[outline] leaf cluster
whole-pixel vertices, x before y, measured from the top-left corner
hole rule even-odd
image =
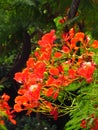
[[[82,87],[80,84],[80,88],[77,91],[77,96],[75,97],[74,104],[77,107],[71,111],[69,115],[70,115],[70,119],[65,125],[65,130],[78,130],[83,129],[80,126],[82,120],[85,119],[91,118],[90,117],[93,113],[97,118],[98,114],[98,109],[97,111],[96,106],[98,103],[98,85],[96,80],[98,77],[97,72],[98,74],[98,70],[96,70],[94,75],[95,81],[93,83],[89,84],[85,83]],[[87,130],[91,129],[89,128],[85,129]]]

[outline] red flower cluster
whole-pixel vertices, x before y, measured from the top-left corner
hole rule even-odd
[[[11,98],[9,96],[4,93],[0,98],[0,124],[4,125],[3,117],[5,116],[14,124],[16,124],[16,122],[13,118],[13,111],[11,111],[11,109],[8,103],[8,100]]]
[[[84,118],[81,122],[80,126],[83,128],[87,128],[87,122]]]
[[[42,99],[40,95],[42,92],[46,94],[47,95],[44,85],[46,83],[43,83],[45,77],[44,77],[47,67],[47,63],[50,59],[50,58],[52,51],[53,43],[56,38],[54,29],[50,32],[43,36],[41,40],[39,40],[38,44],[40,45],[40,49],[36,49],[36,51],[34,53],[35,57],[34,58],[30,57],[27,62],[27,67],[21,72],[16,73],[14,79],[20,83],[23,84],[21,88],[20,88],[18,92],[19,96],[16,97],[15,101],[14,110],[17,112],[19,112],[23,110],[28,110],[28,114],[29,113],[35,109],[37,110],[37,108],[41,108],[45,102],[45,101],[42,102],[43,99]],[[49,71],[50,74],[57,75],[59,74],[59,70],[56,68],[50,68]],[[51,111],[55,109],[52,106],[50,110],[50,107],[48,111]],[[57,91],[54,95],[54,98],[58,97],[56,96],[58,92]],[[46,104],[46,108],[43,108],[47,110],[47,106]],[[51,91],[52,90],[47,90],[50,91]],[[36,60],[35,58],[36,56]],[[48,92],[50,93],[52,92]],[[53,113],[52,115],[54,115]],[[53,92],[54,94],[54,91]]]
[[[89,128],[91,130],[98,130],[98,117],[94,117],[94,114],[92,114],[91,117],[86,120],[87,119],[84,119],[82,120],[80,125],[82,129],[83,128],[86,129],[84,128]]]
[[[75,80],[80,79],[84,79],[89,83],[93,80],[92,76],[94,72],[95,68],[95,66],[92,60],[92,55],[91,57],[90,53],[87,48],[90,46],[89,42],[88,37],[84,35],[85,34],[81,32],[75,33],[75,32],[74,28],[70,29],[68,33],[63,33],[61,39],[60,43],[56,41],[57,42],[54,42],[57,38],[54,30],[44,35],[41,40],[38,41],[39,47],[40,48],[36,48],[36,49],[33,56],[29,58],[27,62],[26,67],[22,72],[17,72],[15,75],[14,79],[18,82],[22,84],[18,92],[19,95],[16,97],[15,102],[14,109],[17,113],[23,110],[27,110],[28,112],[29,113],[33,111],[37,111],[48,112],[55,117],[54,118],[56,120],[59,112],[58,105],[52,102],[53,101],[57,99],[60,91],[64,89],[64,87],[69,87],[67,86],[75,81]],[[81,49],[83,53],[82,52],[79,56],[77,53]],[[51,102],[48,102],[50,101],[46,99],[51,97]],[[80,42],[80,46],[76,43]],[[88,61],[89,56],[90,60]]]
[[[52,48],[54,44],[53,44],[56,39],[55,31],[53,30],[51,30],[51,32],[44,35],[41,40],[38,41],[39,46],[41,47],[40,50],[36,50],[35,53],[35,55],[38,60],[43,60],[41,61],[45,60],[49,61],[50,59],[51,54],[52,52]]]
[[[91,62],[85,62],[80,66],[82,67],[78,68],[78,74],[83,77],[85,78],[88,83],[92,81],[92,76],[94,72],[95,68],[95,65]]]

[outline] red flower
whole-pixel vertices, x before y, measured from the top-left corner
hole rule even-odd
[[[84,62],[82,65],[77,71],[78,74],[86,79],[87,82],[91,82],[92,80],[92,76],[94,72],[95,68],[94,64],[93,64],[90,62]]]
[[[46,96],[50,97],[51,96],[53,95],[54,91],[54,89],[53,88],[49,88],[46,94]]]
[[[30,86],[32,87],[33,86],[32,91],[30,93],[28,93],[28,97],[29,97],[29,99],[33,100],[33,101],[38,101],[40,98],[41,85],[39,84],[35,87],[35,85]],[[30,96],[30,94],[32,95]],[[34,87],[35,87],[35,88]],[[30,97],[29,96],[30,96]]]
[[[15,99],[15,103],[17,103],[21,105],[22,104],[24,104],[28,102],[28,97],[24,96],[17,96]]]
[[[40,60],[44,60],[49,61],[50,59],[51,54],[52,50],[53,49],[46,47],[48,48],[42,48],[40,49],[40,53],[41,53],[38,59]]]
[[[57,88],[55,91],[55,87],[53,90],[53,88],[49,88],[47,92],[46,91],[46,96],[51,97],[54,99],[56,99],[58,96],[58,92],[59,92]]]
[[[62,37],[65,42],[73,38],[75,34],[74,28],[71,28],[68,33],[64,33],[63,32]]]
[[[67,19],[67,17],[65,17],[59,20],[59,23],[63,24]]]
[[[85,35],[83,32],[80,32],[76,33],[75,37],[79,40],[77,41],[83,42]]]
[[[62,38],[65,42],[69,40],[70,38],[68,34],[69,33],[65,33],[65,32],[62,34]]]
[[[40,59],[40,56],[39,51],[36,50],[34,53],[35,57],[38,59]]]
[[[69,76],[70,78],[74,79],[76,75],[76,70],[72,69],[70,69],[68,70]]]
[[[59,21],[61,24],[65,22],[65,20],[64,19],[60,19]]]
[[[48,101],[44,100],[46,101],[43,102],[47,109],[48,107],[49,111],[53,108],[52,103]]]
[[[30,68],[34,68],[35,62],[35,61],[31,56],[26,63],[27,67]]]
[[[39,61],[37,62],[36,62],[34,70],[34,72],[36,75],[38,79],[43,79],[44,75],[44,73],[46,70],[45,66],[46,68],[46,66],[44,62],[43,61]]]
[[[56,90],[55,91],[53,95],[53,99],[56,99],[58,96],[59,90],[58,89]]]
[[[25,92],[26,94],[27,89],[23,88],[21,88],[18,90],[18,94],[23,95]]]
[[[6,115],[9,120],[14,124],[16,124],[16,122],[13,118],[13,114],[10,107],[8,103],[8,100],[11,98],[6,94],[5,93],[1,96],[0,101],[0,111],[2,114],[3,112],[5,116]],[[2,118],[3,117],[1,113],[0,119],[0,123],[4,124],[4,120],[3,122]]]
[[[40,97],[40,93],[41,85],[39,84],[36,84],[32,85],[25,89],[24,86],[18,90],[18,92],[20,95],[21,96],[17,96],[15,99],[15,102],[14,109],[16,112],[20,112],[24,110],[30,111],[28,110],[31,108],[33,108],[38,107],[39,103],[38,101]]]
[[[53,108],[50,112],[50,115],[52,115],[55,121],[56,120],[58,119],[58,112],[57,108]]]
[[[77,41],[78,41],[77,37],[75,37],[71,39],[71,46],[70,44],[71,48],[71,49],[75,49]]]
[[[14,78],[17,82],[22,83],[23,79],[23,77],[22,72],[19,72],[15,73],[15,74]]]
[[[84,118],[81,122],[80,126],[83,128],[87,128],[87,122]]]
[[[62,65],[60,65],[57,67],[60,73],[64,73],[64,69],[63,69]]]
[[[92,47],[96,49],[97,47],[98,49],[98,40],[94,40],[92,44]]]
[[[5,124],[4,120],[0,119],[0,125],[5,125]]]
[[[29,68],[25,68],[25,70],[24,68],[22,72],[19,72],[15,73],[14,79],[18,82],[23,84],[23,83],[27,82],[29,73],[30,73],[29,70]]]
[[[65,44],[62,48],[63,52],[65,53],[69,53],[70,51],[70,50]]]
[[[58,86],[62,84],[62,80],[58,78],[56,79],[50,75],[47,81],[46,82],[46,86],[55,86],[58,87],[56,86],[60,87]]]
[[[60,52],[55,52],[54,54],[55,58],[61,58],[62,57],[62,53]]]
[[[17,112],[21,112],[23,110],[20,104],[15,104],[14,106],[14,110]]]
[[[55,83],[55,79],[50,75],[47,81],[46,82],[46,86],[56,85],[53,83]]]
[[[94,119],[92,123],[92,127],[93,126],[90,130],[98,130],[98,118],[97,117],[95,118]]]
[[[54,40],[56,40],[55,31],[56,30],[51,30],[51,32],[44,35],[41,40],[38,41],[38,44],[42,47],[46,48],[46,47],[54,45],[53,44]]]
[[[5,93],[2,95],[2,99],[7,102],[10,98],[10,96]]]
[[[24,110],[27,110],[28,114],[30,114],[30,112],[35,111],[50,112],[50,116],[51,114],[56,120],[58,116],[58,112],[62,112],[63,115],[63,110],[59,111],[58,111],[57,106],[61,105],[60,109],[63,109],[63,104],[56,104],[56,100],[60,91],[61,92],[66,89],[64,88],[76,80],[78,80],[81,82],[82,77],[83,79],[84,77],[89,84],[92,80],[92,77],[95,69],[95,65],[91,62],[93,62],[92,55],[89,51],[89,40],[82,32],[76,33],[76,36],[73,28],[69,30],[69,32],[62,33],[62,39],[60,39],[60,43],[61,44],[53,42],[56,40],[55,31],[53,30],[50,32],[44,35],[41,40],[37,41],[40,47],[36,49],[36,50],[33,56],[35,56],[29,58],[26,64],[26,68],[21,72],[16,73],[14,79],[20,83],[22,83],[22,85],[18,91],[19,95],[15,98],[15,102],[14,109],[16,112],[20,112]],[[81,42],[85,44],[84,45],[82,44],[82,48],[85,49],[83,55],[78,55],[76,51],[81,47],[81,46],[77,47],[77,42]],[[81,125],[82,128],[86,128],[88,124],[86,124],[90,121],[82,120]],[[10,109],[7,103],[3,102],[0,108],[4,107]],[[94,48],[97,48],[97,43],[96,41],[91,45],[96,47]],[[95,124],[94,128],[98,126],[98,121],[95,121],[96,126]],[[6,102],[8,99],[8,97],[4,96]],[[49,97],[50,99],[51,102],[48,102]],[[63,22],[65,21],[60,21]],[[56,59],[59,58],[58,60]],[[52,96],[52,101],[51,99]]]
[[[49,73],[52,75],[57,76],[59,75],[59,69],[54,67],[53,67],[49,69]]]
[[[72,39],[74,37],[75,33],[75,32],[74,28],[71,28],[68,33],[69,33],[70,39]]]

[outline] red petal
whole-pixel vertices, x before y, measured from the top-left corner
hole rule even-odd
[[[29,58],[26,64],[28,68],[34,68],[34,66],[35,62],[33,58]]]
[[[65,53],[69,53],[70,51],[70,50],[65,44],[62,48],[62,49],[64,52]]]
[[[62,53],[60,52],[55,52],[54,55],[57,59],[58,58],[62,57]]]
[[[53,68],[55,67],[51,68],[50,67],[49,73],[52,75],[58,76],[59,75],[59,71],[58,68]]]
[[[18,72],[16,73],[15,74],[14,78],[17,82],[22,83],[23,81],[23,74],[20,72]]]
[[[92,42],[92,47],[96,49],[97,47],[98,49],[98,40],[94,40],[93,44]]]
[[[78,40],[79,41],[83,42],[85,36],[84,33],[80,32],[77,32],[79,33],[75,33],[77,34],[75,35]]]
[[[49,88],[46,94],[46,96],[52,96],[54,92],[53,88]]]

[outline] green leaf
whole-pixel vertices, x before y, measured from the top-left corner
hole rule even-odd
[[[0,130],[7,130],[7,129],[5,125],[0,125]]]
[[[59,92],[58,99],[59,102],[63,103],[64,101],[65,94],[64,91],[63,92]]]
[[[2,85],[0,85],[0,91],[5,87]]]
[[[80,85],[76,82],[74,82],[70,84],[66,87],[65,86],[65,90],[70,91],[74,91],[78,89]]]
[[[62,18],[63,17],[59,16],[55,18],[54,21],[58,32],[57,33],[57,34],[63,29],[64,25],[59,22],[60,18],[61,20]]]

